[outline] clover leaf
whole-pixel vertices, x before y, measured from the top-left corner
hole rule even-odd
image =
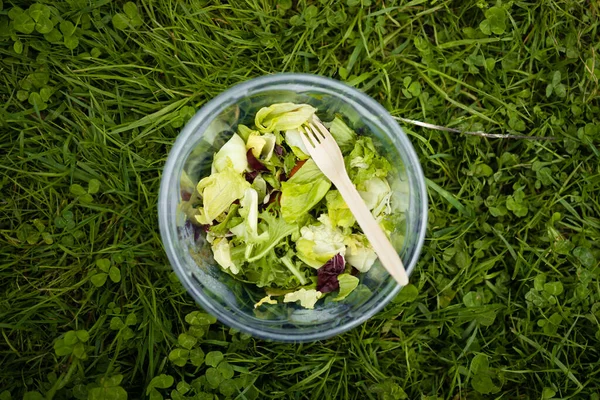
[[[500,35],[504,33],[506,29],[506,19],[507,17],[506,12],[502,7],[494,6],[487,10],[485,14],[486,19],[480,23],[479,27],[484,34],[489,35],[493,34]]]
[[[15,17],[13,21],[13,25],[16,31],[26,34],[30,34],[35,30],[36,22],[31,17],[28,13],[24,12],[19,14]]]
[[[125,30],[129,28],[136,28],[142,25],[143,21],[140,16],[136,5],[132,2],[126,2],[123,8],[124,13],[119,13],[115,14],[112,18],[113,26],[117,29],[121,30]]]

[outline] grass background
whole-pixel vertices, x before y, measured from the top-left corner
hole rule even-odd
[[[132,4],[107,0],[29,1],[1,0],[0,9],[0,399],[78,398],[82,399],[157,398],[221,398],[480,399],[599,399],[600,343],[600,204],[599,4],[593,0],[487,2],[483,1],[368,0],[274,1],[143,0]],[[312,72],[342,80],[370,94],[396,116],[462,129],[555,138],[549,141],[498,140],[405,126],[430,182],[430,219],[426,244],[411,285],[384,311],[353,331],[323,342],[299,345],[269,343],[251,338],[191,312],[198,309],[173,276],[158,235],[156,204],[162,166],[180,128],[194,110],[231,85],[253,77],[281,71]]]

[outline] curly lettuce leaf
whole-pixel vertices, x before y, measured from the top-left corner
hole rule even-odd
[[[199,214],[195,216],[198,223],[206,225],[210,225],[219,216],[228,210],[234,201],[241,199],[244,195],[246,190],[250,185],[239,173],[229,166],[220,172],[214,173],[200,181],[197,186],[197,191],[202,194],[203,207],[198,210]]]
[[[371,138],[367,137],[361,137],[355,141],[354,149],[348,155],[344,157],[346,168],[353,183],[358,186],[368,180],[374,178],[385,178],[391,170],[391,165],[384,157],[380,155],[374,146]]]
[[[283,131],[291,129],[296,129],[311,119],[316,111],[315,107],[305,104],[283,103],[278,103],[270,106],[261,108],[257,113],[255,117],[255,125],[262,133],[277,131]]]
[[[289,293],[284,296],[284,302],[295,302],[300,301],[300,305],[305,308],[309,309],[313,309],[317,301],[322,297],[323,293],[314,289],[306,289],[302,288],[294,292]]]
[[[284,172],[289,175],[296,165],[297,161],[297,158],[293,152],[290,152],[286,153],[283,159],[283,162]]]
[[[297,265],[292,261],[293,251],[288,251],[285,257],[281,257],[281,261],[298,280],[301,285],[306,285],[308,282],[304,274],[301,270],[300,266]]]
[[[259,216],[262,222],[261,226],[264,231],[268,232],[268,238],[255,246],[253,250],[253,254],[247,258],[247,261],[251,263],[259,260],[262,258],[285,238],[291,235],[298,230],[298,225],[287,223],[283,218],[279,218],[271,214],[267,211],[263,211]]]
[[[331,182],[327,179],[316,165],[312,159],[308,159],[302,166],[288,181],[281,183],[281,189],[282,193],[280,202],[281,206],[282,217],[287,221],[295,221],[300,219],[325,197],[331,186]]]
[[[245,272],[246,268],[246,260],[245,256],[246,250],[246,246],[243,241],[239,239],[234,236],[229,238],[229,242],[230,248],[231,259],[234,264],[239,267],[242,272]]]
[[[287,289],[293,289],[299,286],[298,280],[282,262],[273,249],[269,249],[263,256],[255,260],[244,265],[244,274],[247,280],[259,287],[273,287]]]
[[[221,148],[215,155],[212,164],[212,173],[220,172],[231,166],[234,170],[240,174],[244,172],[247,169],[248,165],[246,154],[246,146],[243,139],[238,134],[234,134]]]

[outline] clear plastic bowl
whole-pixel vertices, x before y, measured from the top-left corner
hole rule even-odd
[[[209,173],[213,154],[231,135],[239,123],[251,125],[254,114],[262,107],[281,102],[309,103],[316,107],[322,120],[330,120],[334,114],[341,114],[349,125],[360,133],[371,135],[381,144],[380,152],[395,166],[391,185],[393,189],[392,203],[403,207],[405,218],[392,235],[392,242],[400,254],[409,275],[413,271],[424,241],[427,218],[427,197],[423,173],[417,156],[405,133],[385,109],[370,97],[355,89],[332,79],[306,74],[276,74],[250,80],[232,87],[203,106],[182,130],[169,154],[162,176],[158,208],[161,235],[170,263],[184,286],[200,306],[226,324],[256,337],[289,342],[303,342],[324,339],[347,331],[370,318],[396,296],[401,288],[377,261],[367,274],[360,274],[361,284],[348,298],[340,302],[319,300],[314,310],[304,309],[294,303],[262,306],[255,310],[254,303],[265,294],[252,286],[235,280],[217,266],[202,234],[188,222],[178,207],[182,199],[181,180],[184,170],[194,183]]]

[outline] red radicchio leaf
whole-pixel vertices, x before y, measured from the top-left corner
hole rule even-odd
[[[185,224],[185,229],[191,229],[193,233],[194,237],[195,242],[196,241],[200,238],[202,231],[206,232],[205,233],[209,231],[210,225],[201,225],[199,226],[192,223],[188,220]]]
[[[284,149],[283,147],[279,145],[275,145],[274,151],[278,156],[282,156],[284,151]]]
[[[331,292],[337,290],[339,286],[338,276],[345,270],[345,262],[344,258],[341,254],[337,254],[320,268],[317,271],[317,290],[323,293]]]
[[[269,204],[271,204],[275,202],[279,202],[280,200],[281,192],[276,190],[270,193],[270,197],[268,203]]]
[[[189,201],[191,197],[191,193],[185,191],[181,191],[180,193],[181,195],[182,201]]]
[[[252,170],[259,171],[265,171],[267,170],[265,166],[259,161],[256,158],[253,154],[251,149],[250,148],[247,152],[247,160],[249,165]]]
[[[249,183],[253,183],[254,179],[258,176],[259,172],[257,171],[251,171],[245,173],[245,178]]]

